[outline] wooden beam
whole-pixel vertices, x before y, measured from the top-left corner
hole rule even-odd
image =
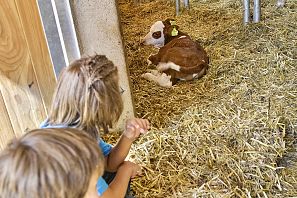
[[[33,66],[32,56],[34,52],[30,53],[26,40],[23,27],[20,21],[19,15],[15,1],[3,1],[0,5],[0,28],[1,32],[0,43],[0,90],[2,94],[4,103],[6,107],[10,120],[11,121],[7,125],[11,124],[17,136],[22,135],[26,130],[36,128],[46,116],[46,114]],[[31,35],[32,45],[37,45],[37,49],[39,45],[38,35]],[[31,23],[25,25],[27,25],[34,29]],[[47,78],[47,72],[42,78]],[[33,25],[36,23],[32,20]],[[44,65],[40,65],[40,67],[44,67]],[[43,56],[35,58],[42,58]]]
[[[37,79],[37,84],[40,90],[45,107],[48,111],[51,104],[52,97],[56,84],[56,79],[54,69],[52,64],[46,39],[41,20],[38,9],[38,6],[36,0],[15,0],[18,10],[20,17],[21,24],[25,35],[25,40],[28,47],[33,67],[33,69]]]
[[[0,94],[0,110],[1,114],[0,125],[0,150],[4,149],[8,142],[15,137],[14,131],[11,124],[10,123],[10,119],[6,108],[5,105],[1,91]]]

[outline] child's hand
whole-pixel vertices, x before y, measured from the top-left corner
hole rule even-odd
[[[124,161],[120,168],[122,168],[126,170],[127,172],[128,170],[131,171],[131,178],[134,178],[136,176],[141,175],[142,171],[141,172],[141,167],[139,165],[129,161]]]
[[[124,129],[123,135],[129,139],[133,141],[138,138],[140,134],[144,134],[147,133],[148,129],[150,128],[149,123],[150,122],[146,119],[134,118],[130,119],[129,118],[126,122],[125,131]]]

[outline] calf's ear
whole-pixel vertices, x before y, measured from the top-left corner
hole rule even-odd
[[[165,27],[168,26],[175,25],[175,20],[171,18],[167,18],[164,22],[163,20],[163,23]]]
[[[175,26],[176,26],[176,22],[177,21],[173,20],[168,21],[170,22],[170,25]]]
[[[165,27],[163,33],[164,31],[164,35],[166,36],[170,36],[169,37],[173,36],[173,37],[178,35],[179,31],[178,30],[179,27],[175,25],[170,25],[172,26]]]

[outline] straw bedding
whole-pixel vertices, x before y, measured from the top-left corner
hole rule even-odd
[[[119,0],[120,16],[137,116],[149,119],[153,127],[147,135],[140,138],[133,146],[130,157],[143,166],[144,176],[134,179],[132,185],[137,197],[281,197],[297,197],[297,99],[297,69],[297,37],[297,1],[288,1],[284,9],[276,9],[274,0],[262,2],[262,23],[242,26],[242,7],[240,0],[190,0],[191,12],[185,10],[175,19],[182,30],[201,42],[211,58],[210,68],[206,76],[198,80],[179,83],[170,89],[162,88],[141,78],[140,75],[150,69],[146,63],[147,56],[157,51],[151,47],[140,47],[139,42],[155,21],[174,17],[174,2],[165,0],[145,1],[140,2]]]

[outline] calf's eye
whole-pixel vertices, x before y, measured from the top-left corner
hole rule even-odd
[[[156,31],[158,32],[154,32],[152,35],[153,38],[157,39],[161,37],[161,31]]]

